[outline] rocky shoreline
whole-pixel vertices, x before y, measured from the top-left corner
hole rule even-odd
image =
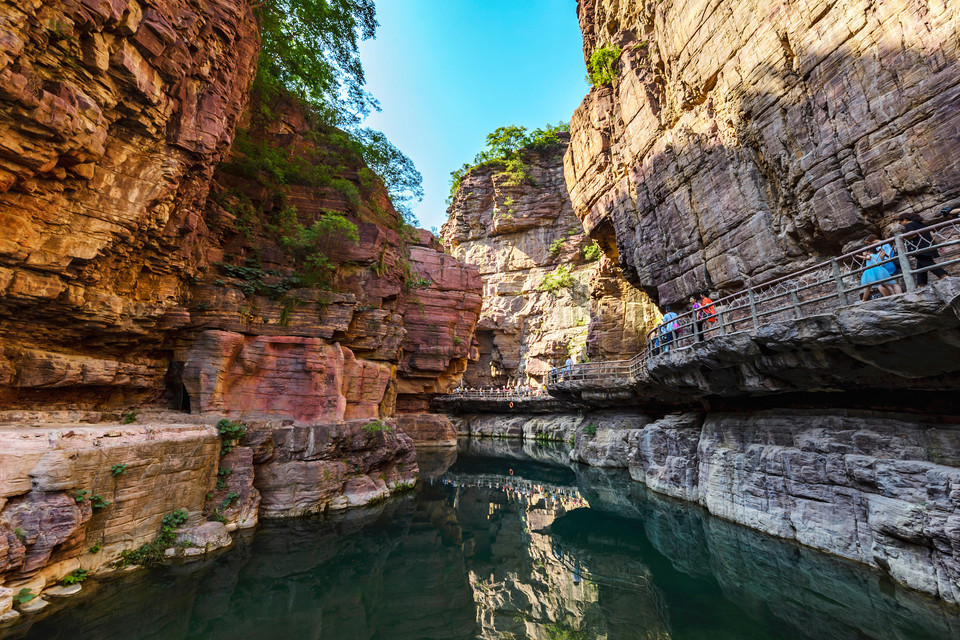
[[[655,492],[699,504],[712,514],[751,528],[877,568],[897,582],[955,604],[960,604],[960,524],[960,419],[926,422],[915,415],[841,410],[766,410],[747,415],[731,413],[684,413],[655,418],[645,414],[604,411],[550,416],[515,416],[473,415],[455,419],[462,436],[575,441],[570,460],[594,466],[627,469],[632,478]]]
[[[34,597],[32,608],[42,606],[44,594],[65,577],[78,571],[91,574],[107,573],[126,567],[125,556],[143,545],[154,544],[171,513],[184,514],[164,550],[166,555],[199,556],[232,544],[230,532],[255,527],[260,518],[288,518],[369,504],[413,486],[418,476],[413,440],[390,421],[358,420],[332,424],[296,424],[291,420],[226,421],[244,428],[244,436],[234,439],[209,418],[171,413],[144,414],[134,425],[79,412],[69,415],[36,414],[7,416],[0,428],[0,621],[16,619],[12,600],[25,589]]]

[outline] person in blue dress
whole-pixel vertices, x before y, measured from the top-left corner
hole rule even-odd
[[[861,276],[861,284],[864,288],[861,295],[861,301],[870,301],[874,285],[878,288],[883,297],[902,293],[902,288],[893,278],[892,268],[893,262],[884,262],[895,256],[894,248],[887,242],[859,255],[865,260],[864,268],[866,267]],[[880,241],[876,235],[869,235],[865,241],[868,246]]]

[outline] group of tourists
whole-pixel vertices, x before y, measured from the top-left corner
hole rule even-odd
[[[485,387],[460,387],[454,390],[453,394],[459,396],[489,396],[493,397],[514,396],[537,396],[546,393],[546,389],[545,385],[535,384],[519,384],[515,386]]]
[[[678,315],[673,309],[673,305],[666,305],[665,312],[657,331],[654,333],[652,346],[654,354],[668,353],[671,345],[679,336],[692,327],[697,341],[703,341],[706,334],[717,321],[717,315],[714,303],[705,290],[691,294],[688,298],[693,320],[688,326],[682,326]]]
[[[861,300],[865,302],[874,297],[890,296],[903,293],[903,288],[898,280],[903,278],[903,263],[893,243],[880,241],[877,235],[871,234],[864,241],[864,250],[855,254],[854,271],[860,271]],[[717,326],[719,317],[713,301],[705,290],[689,295],[690,315],[683,319],[668,304],[660,324],[652,334],[651,351],[654,355],[668,352],[677,339],[692,332],[699,343]],[[903,213],[898,220],[903,236],[903,246],[917,266],[911,268],[917,287],[928,285],[930,273],[941,279],[948,275],[945,269],[937,265],[936,258],[940,255],[932,230],[927,228],[930,224],[914,213]],[[960,216],[960,208],[947,207],[940,212],[943,219],[954,219]]]
[[[865,239],[866,250],[857,256],[863,260],[865,269],[861,275],[861,300],[865,302],[874,297],[874,288],[883,297],[900,294],[904,291],[897,279],[902,276],[902,267],[895,247],[889,243],[877,244],[879,240],[878,235],[872,234]],[[903,243],[916,262],[916,283],[918,287],[927,286],[931,273],[940,278],[947,276],[947,272],[941,267],[936,266],[936,258],[940,255],[930,230],[923,231],[926,225],[921,217],[914,213],[903,213],[898,221],[904,234],[908,234]],[[944,217],[955,217],[960,210],[947,207],[941,212]]]

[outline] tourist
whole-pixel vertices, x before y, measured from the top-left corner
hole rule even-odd
[[[708,325],[716,322],[716,314],[715,307],[712,300],[707,295],[707,291],[695,294],[691,294],[689,298],[696,324],[697,341],[700,342],[704,341]]]
[[[890,272],[882,263],[893,255],[893,249],[889,243],[875,246],[872,251],[865,251],[857,256],[865,261],[865,269],[861,276],[861,284],[864,288],[861,295],[861,301],[865,302],[870,301],[874,285],[878,288],[881,296],[890,296],[902,292],[899,286],[892,280]],[[878,242],[878,237],[872,233],[865,241],[868,246]]]
[[[899,266],[896,249],[890,243],[885,243],[882,248],[885,255],[882,266],[890,276],[896,276],[902,272]],[[889,295],[902,294],[903,291],[898,281],[894,279],[884,283],[891,292]],[[865,241],[869,244],[879,242],[879,238],[874,234],[870,234]]]
[[[941,267],[936,266],[935,258],[939,255],[939,250],[933,247],[934,243],[931,231],[920,231],[924,227],[923,219],[916,213],[905,213],[900,216],[899,222],[902,227],[903,233],[907,234],[918,231],[915,235],[904,238],[908,251],[913,252],[913,256],[916,262],[916,269],[921,272],[916,274],[916,284],[921,287],[928,285],[928,274],[932,273],[939,278],[947,277],[947,272]],[[947,215],[952,212],[949,207],[942,210],[943,214]]]
[[[662,346],[662,353],[668,353],[671,343],[676,337],[675,331],[677,327],[678,314],[673,311],[671,305],[665,306],[666,312],[663,317],[660,327],[660,343]]]

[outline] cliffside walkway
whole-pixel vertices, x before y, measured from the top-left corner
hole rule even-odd
[[[644,382],[649,376],[647,364],[651,358],[668,353],[692,349],[696,344],[718,337],[754,332],[769,323],[803,319],[857,304],[862,291],[861,276],[866,270],[879,265],[893,264],[897,271],[881,284],[899,284],[906,293],[914,292],[930,272],[955,274],[960,263],[960,220],[950,220],[907,233],[899,233],[868,246],[758,285],[753,285],[714,301],[715,320],[696,319],[692,310],[679,315],[671,332],[660,326],[648,333],[646,347],[631,359],[585,363],[551,369],[548,379],[548,389],[552,392],[565,382],[598,382],[620,387]],[[894,248],[897,255],[876,264],[868,264],[865,255],[886,244]],[[928,258],[935,254],[937,263],[930,266]]]

